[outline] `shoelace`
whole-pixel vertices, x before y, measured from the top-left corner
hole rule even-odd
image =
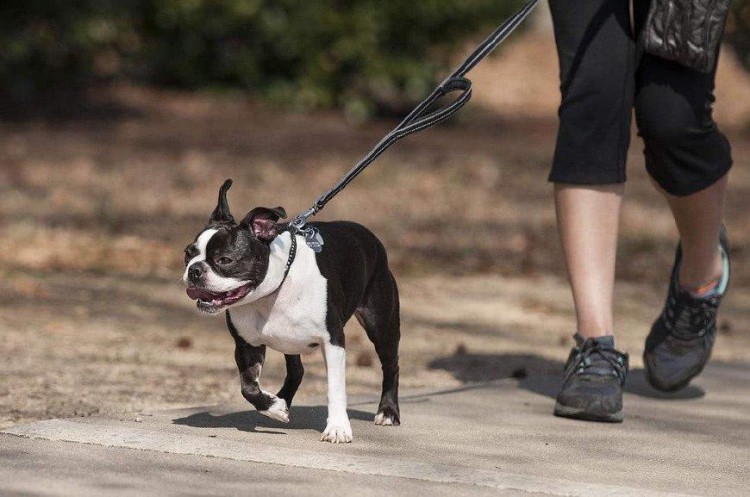
[[[706,335],[715,320],[718,307],[718,298],[698,299],[693,298],[688,295],[677,295],[671,294],[663,316],[666,328],[676,337],[685,340],[692,340]]]
[[[586,341],[578,351],[573,362],[568,374],[574,373],[578,375],[587,373],[591,374],[606,375],[611,374],[623,382],[627,373],[626,366],[626,356],[613,349],[607,348],[603,348],[595,341]],[[602,367],[591,358],[596,356],[602,359],[611,366],[611,370],[608,371],[606,367]]]

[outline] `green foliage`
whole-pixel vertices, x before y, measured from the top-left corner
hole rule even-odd
[[[38,0],[4,0],[0,7],[0,98],[6,101],[20,102],[33,101],[41,96],[84,86],[95,72],[97,63],[104,67],[106,59],[114,60],[125,51],[119,50],[124,40],[131,31],[126,20],[124,4],[115,0],[74,0],[62,2],[53,2]]]
[[[359,114],[368,114],[375,110],[399,111],[425,95],[435,81],[448,70],[448,58],[468,37],[479,39],[522,4],[522,0],[315,0],[70,0],[58,2],[35,0],[3,0],[0,10],[0,97],[30,101],[51,90],[80,88],[106,78],[127,78],[153,84],[190,89],[211,87],[237,88],[276,102],[304,108],[342,107]]]

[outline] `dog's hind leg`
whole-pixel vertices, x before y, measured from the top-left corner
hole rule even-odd
[[[259,381],[265,357],[266,346],[253,346],[247,343],[238,333],[231,320],[229,313],[227,311],[226,318],[228,327],[235,341],[235,359],[239,372],[242,396],[257,409],[259,413],[282,422],[289,422],[289,410],[285,399],[273,395],[261,389]]]
[[[400,315],[398,289],[395,280],[387,266],[383,264],[382,269],[374,274],[359,308],[355,311],[355,315],[374,345],[381,364],[383,376],[381,400],[374,420],[375,424],[388,426],[400,424],[400,415],[398,397],[399,375],[398,352],[400,336]]]
[[[285,354],[286,369],[287,369],[286,377],[283,386],[276,396],[286,401],[287,407],[291,407],[293,398],[296,393],[298,388],[302,381],[304,373],[304,368],[301,360],[300,355],[293,355]]]

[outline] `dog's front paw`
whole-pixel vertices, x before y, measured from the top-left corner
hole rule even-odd
[[[281,422],[286,423],[290,422],[290,413],[286,402],[283,398],[275,397],[273,403],[269,409],[261,411],[259,413],[266,416]]]
[[[321,441],[325,441],[333,443],[349,443],[352,441],[353,437],[351,426],[348,418],[344,418],[339,420],[329,420],[327,425],[321,437]]]

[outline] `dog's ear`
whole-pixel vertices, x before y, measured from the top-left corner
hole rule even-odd
[[[256,207],[246,215],[241,224],[251,230],[257,239],[270,243],[278,234],[276,227],[279,219],[286,218],[286,213],[283,207],[278,207],[274,208],[260,207]]]
[[[213,225],[234,224],[234,219],[230,212],[227,197],[227,192],[233,183],[231,179],[227,179],[220,187],[217,206],[211,215],[208,225]]]

